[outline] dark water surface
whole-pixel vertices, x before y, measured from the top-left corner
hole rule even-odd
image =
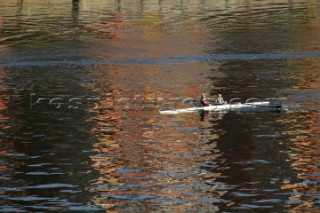
[[[316,0],[281,0],[277,1],[229,0],[212,1],[206,0],[150,0],[146,1],[130,0],[121,1],[97,0],[8,0],[0,2],[0,212],[60,211],[119,212],[320,212],[320,122],[320,2]],[[256,98],[260,100],[275,98],[283,100],[290,110],[286,112],[240,112],[199,114],[159,115],[158,108],[189,107],[180,100],[187,98],[198,98],[200,93],[207,92],[214,96],[221,89],[226,100]]]

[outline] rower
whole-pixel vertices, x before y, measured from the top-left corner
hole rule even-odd
[[[209,106],[209,102],[208,104],[205,99],[206,99],[206,94],[204,93],[202,94],[201,95],[200,100],[200,104],[202,107],[207,106]]]
[[[220,106],[221,105],[225,104],[225,102],[222,96],[222,93],[220,92],[218,92],[218,97],[216,99],[216,104],[217,102]]]

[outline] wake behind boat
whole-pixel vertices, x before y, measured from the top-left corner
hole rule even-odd
[[[181,109],[165,110],[160,110],[161,115],[162,114],[173,114],[188,113],[200,111],[202,110],[207,111],[212,111],[216,112],[223,111],[280,111],[281,109],[281,105],[280,101],[273,101],[271,102],[267,101],[265,102],[261,102],[241,103],[227,104],[217,105],[198,107],[193,107]]]

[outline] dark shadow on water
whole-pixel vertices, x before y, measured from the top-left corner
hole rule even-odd
[[[72,0],[72,12],[73,24],[77,25],[78,24],[79,16],[79,8],[80,0]]]

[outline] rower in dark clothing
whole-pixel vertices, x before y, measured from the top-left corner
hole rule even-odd
[[[208,104],[205,99],[206,99],[206,94],[204,93],[202,94],[201,95],[200,100],[200,104],[202,107],[207,106],[209,106],[209,102]]]

